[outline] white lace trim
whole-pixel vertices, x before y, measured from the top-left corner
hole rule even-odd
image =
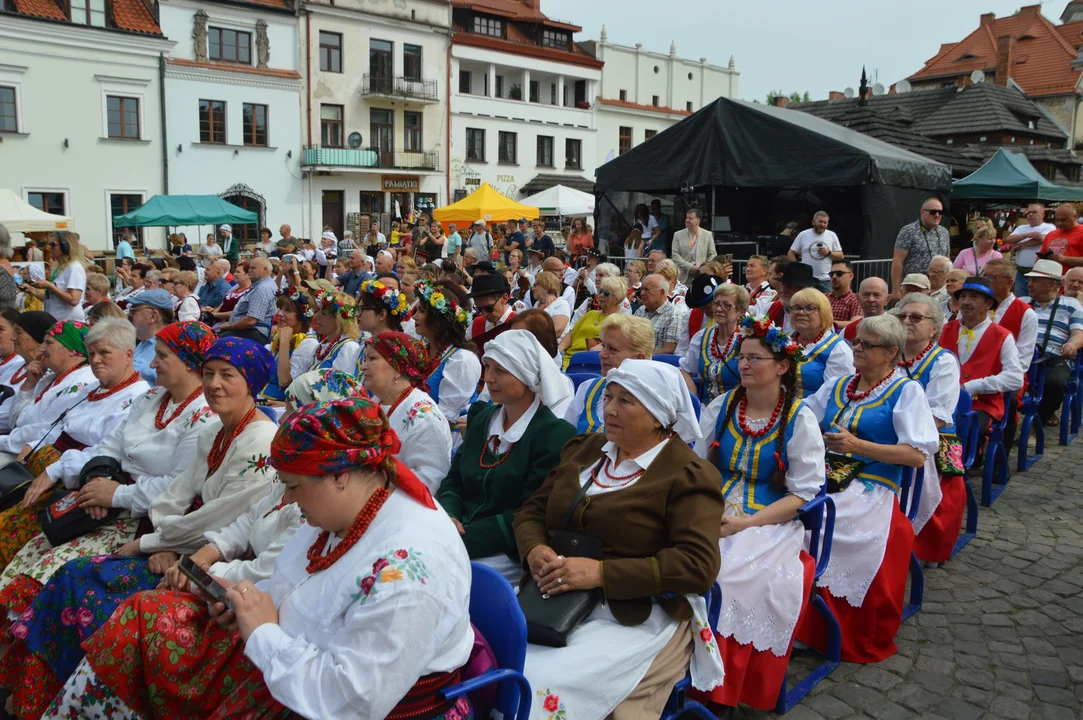
[[[831,557],[827,568],[817,583],[835,597],[845,599],[852,607],[860,607],[883,561],[894,510],[894,493],[886,487],[855,482],[843,492],[835,495],[836,516]]]

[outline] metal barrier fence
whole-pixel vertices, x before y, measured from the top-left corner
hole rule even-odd
[[[883,279],[890,285],[891,257],[881,259],[859,260],[848,259],[854,270],[855,277],[851,288],[856,292],[860,282],[869,277],[879,277]],[[744,268],[748,261],[743,259],[733,259],[734,274],[731,279],[735,282],[745,283]],[[644,258],[629,258],[622,256],[608,256],[608,262],[615,264],[623,270],[628,261],[635,259],[646,261]]]

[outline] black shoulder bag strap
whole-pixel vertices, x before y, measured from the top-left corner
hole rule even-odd
[[[1055,317],[1061,297],[1059,293],[1055,299],[1048,318],[1047,325],[1043,338],[1039,353],[1039,363],[1045,358],[1046,349],[1050,339],[1051,331],[1055,321]]]
[[[594,484],[595,475],[592,473],[588,481],[584,483],[573,500],[565,516],[562,529],[567,531],[575,511],[580,502],[582,501],[590,487]],[[598,462],[604,462],[604,459]]]

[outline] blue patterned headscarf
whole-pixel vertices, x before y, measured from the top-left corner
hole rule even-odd
[[[254,399],[267,383],[276,377],[274,357],[263,345],[249,339],[236,337],[222,337],[205,353],[204,364],[212,360],[222,360],[232,365],[240,371],[247,381],[251,393]]]

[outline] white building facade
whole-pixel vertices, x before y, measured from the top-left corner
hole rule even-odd
[[[298,20],[291,2],[265,4],[161,0],[160,17],[163,32],[177,43],[166,63],[165,76],[169,194],[211,194],[258,214],[258,223],[233,226],[233,235],[244,243],[258,242],[260,227],[270,227],[276,235],[282,223],[299,229],[302,223],[301,140],[301,109],[302,79],[298,66]],[[193,246],[202,243],[211,226],[178,228]]]
[[[642,143],[720,97],[733,98],[737,96],[739,75],[732,55],[726,68],[710,64],[704,56],[695,61],[677,57],[676,43],[672,43],[668,55],[645,50],[641,44],[631,47],[610,43],[604,26],[598,42],[583,43],[604,65],[601,72],[595,115],[598,134],[596,167]]]
[[[597,134],[592,106],[602,74],[601,63],[587,53],[571,39],[581,28],[546,18],[540,11],[537,0],[503,4],[515,7],[517,14],[497,13],[491,5],[454,0],[454,33],[451,52],[451,74],[454,82],[451,109],[451,163],[449,169],[451,201],[469,194],[484,181],[514,200],[560,184],[586,189],[592,188]]]
[[[324,226],[331,227],[340,238],[344,229],[365,230],[364,218],[381,219],[381,232],[388,236],[390,219],[447,205],[449,5],[445,0],[319,0],[305,4],[309,14],[302,19],[300,47],[307,87],[302,99],[302,192],[305,211],[303,234],[318,239]]]
[[[70,216],[83,244],[99,254],[114,247],[112,217],[135,209],[164,189],[162,115],[160,74],[162,58],[174,44],[163,37],[151,10],[139,0],[117,0],[109,4],[92,0],[81,10],[47,0],[31,5],[6,0],[5,12],[0,13],[0,165],[3,184],[40,209]],[[153,247],[162,247],[164,232],[150,228],[142,236]]]

